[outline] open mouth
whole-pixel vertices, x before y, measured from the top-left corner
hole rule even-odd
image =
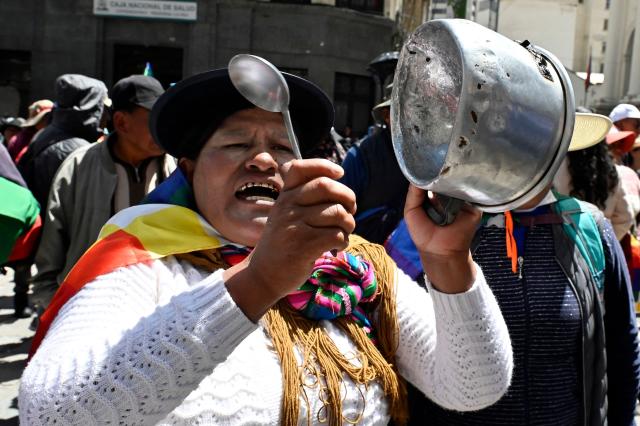
[[[235,194],[236,197],[248,201],[263,201],[274,202],[278,198],[279,190],[273,185],[269,183],[259,183],[251,182],[243,185]]]

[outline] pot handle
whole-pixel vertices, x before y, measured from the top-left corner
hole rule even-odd
[[[439,226],[445,226],[451,224],[455,219],[457,215],[464,203],[464,201],[459,199],[439,194],[434,194],[440,204],[440,208],[438,208],[432,203],[427,195],[423,203],[423,208],[432,221]]]

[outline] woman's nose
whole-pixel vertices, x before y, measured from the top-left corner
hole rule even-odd
[[[247,162],[247,167],[254,170],[267,171],[273,170],[277,169],[278,165],[276,160],[271,153],[262,150],[255,153]]]

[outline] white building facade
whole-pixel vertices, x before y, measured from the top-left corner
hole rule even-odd
[[[636,0],[611,0],[609,15],[609,22],[610,30],[606,42],[606,51],[604,65],[605,82],[596,101],[596,105],[602,108],[612,106],[620,102],[640,104],[640,32],[638,27],[640,23],[640,2]]]
[[[554,53],[571,73],[578,104],[585,104],[606,113],[613,106],[622,101],[640,104],[640,40],[636,41],[640,34],[634,31],[640,20],[640,0],[469,0],[467,6],[467,17],[513,39],[521,40],[526,39]],[[584,77],[589,65],[591,61],[591,82],[595,84],[585,94]]]

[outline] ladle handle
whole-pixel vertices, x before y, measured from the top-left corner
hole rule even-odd
[[[288,138],[292,148],[294,154],[297,159],[302,159],[302,157],[299,145],[296,136],[294,132],[292,123],[288,108],[285,108],[282,112],[283,117],[286,130],[287,130]]]
[[[431,202],[427,194],[423,203],[423,208],[432,221],[439,226],[445,226],[451,224],[455,219],[457,215],[464,203],[464,201],[459,199],[439,194],[435,194],[440,205],[440,210]]]

